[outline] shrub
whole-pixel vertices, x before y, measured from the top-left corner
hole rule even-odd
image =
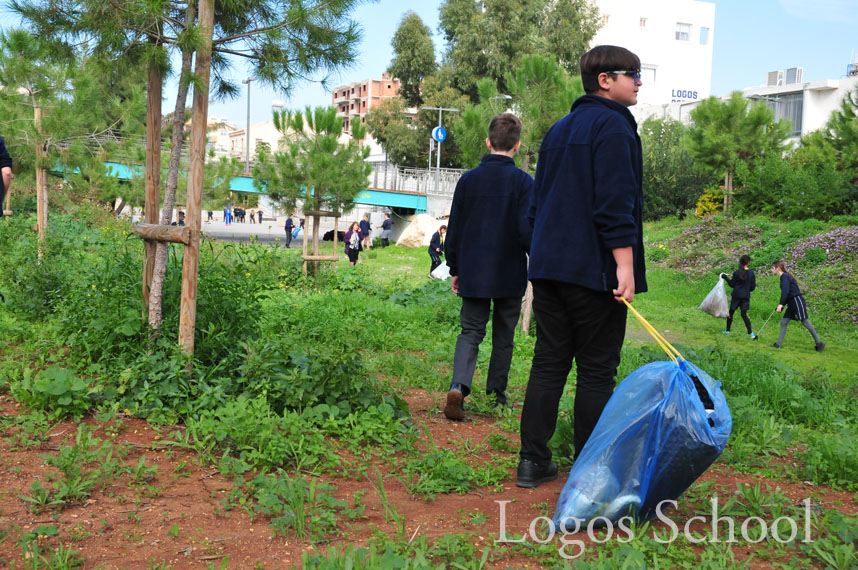
[[[720,188],[711,188],[704,191],[698,200],[695,207],[695,215],[700,218],[715,215],[723,209],[724,190]]]

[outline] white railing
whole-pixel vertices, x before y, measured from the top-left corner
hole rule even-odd
[[[423,169],[400,167],[387,163],[375,163],[369,178],[370,184],[373,188],[447,196],[452,196],[456,185],[464,170],[460,169],[440,168]]]

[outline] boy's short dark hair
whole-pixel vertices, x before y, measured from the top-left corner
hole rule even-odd
[[[603,45],[592,48],[581,57],[580,66],[582,81],[585,92],[589,94],[599,90],[598,77],[601,73],[613,71],[640,71],[641,65],[639,57],[632,52],[622,47],[610,45]]]
[[[493,150],[498,151],[511,151],[520,140],[522,126],[521,120],[512,113],[502,113],[493,117],[490,122],[488,132],[488,137]]]

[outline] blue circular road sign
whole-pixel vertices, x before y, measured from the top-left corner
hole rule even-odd
[[[432,137],[435,141],[439,142],[443,142],[446,138],[446,129],[442,126],[437,126],[432,131]]]

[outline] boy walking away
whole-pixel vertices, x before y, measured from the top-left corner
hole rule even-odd
[[[522,124],[516,115],[505,113],[491,118],[486,144],[489,151],[478,167],[463,174],[457,183],[451,207],[446,246],[447,263],[450,269],[452,291],[462,298],[460,317],[461,332],[458,336],[455,348],[451,386],[445,402],[444,413],[449,420],[464,420],[463,400],[470,394],[480,344],[485,336],[488,319],[492,316],[492,349],[486,381],[486,395],[494,395],[496,405],[508,405],[506,390],[513,351],[515,327],[519,318],[521,303],[527,284],[527,265],[526,256],[530,246],[531,228],[526,216],[534,180],[525,172],[516,167],[513,158],[519,150]]]
[[[293,237],[293,233],[294,225],[291,216],[287,216],[284,227],[286,236],[285,237],[285,247],[289,249]],[[253,216],[250,217],[253,219]]]
[[[442,225],[431,237],[428,251],[431,261],[429,276],[430,280],[432,277],[431,273],[441,264],[441,258],[444,254],[445,250],[445,235],[447,231],[447,225]]]
[[[533,309],[537,323],[537,340],[521,418],[521,450],[515,485],[529,489],[557,478],[557,468],[547,444],[555,430],[560,399],[574,360],[577,365],[576,392],[574,406],[574,441],[576,457],[580,454],[613,391],[625,332],[627,311],[624,301],[632,303],[635,294],[647,291],[642,230],[643,193],[642,188],[642,150],[635,120],[627,108],[636,104],[641,75],[639,57],[623,47],[604,45],[595,47],[581,57],[580,68],[585,94],[574,102],[570,113],[553,125],[546,134],[540,147],[530,215],[533,225],[529,275],[534,291]]]
[[[393,222],[390,218],[390,214],[385,212],[383,221],[381,225],[376,227],[382,229],[381,237],[382,241],[382,247],[384,248],[389,246],[389,239],[391,234]]]
[[[756,335],[752,331],[752,326],[748,314],[750,299],[750,294],[756,287],[755,272],[749,268],[751,260],[749,255],[745,254],[740,257],[738,269],[729,277],[725,272],[720,275],[732,289],[730,306],[724,334],[729,334],[731,327],[735,310],[740,308],[742,318],[751,339],[756,339]]]
[[[793,276],[785,271],[785,265],[782,260],[774,263],[772,269],[773,274],[779,276],[780,282],[781,296],[776,310],[779,314],[786,307],[780,326],[780,334],[777,342],[771,345],[775,348],[781,348],[790,320],[799,320],[804,327],[809,331],[815,343],[815,351],[820,352],[824,351],[825,345],[820,339],[813,325],[809,320],[806,302]]]

